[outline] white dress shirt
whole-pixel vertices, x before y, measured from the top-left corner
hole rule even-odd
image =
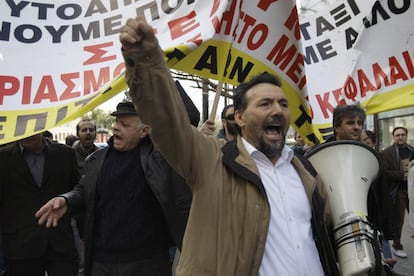
[[[259,173],[267,195],[271,213],[269,229],[266,241],[264,254],[259,271],[260,276],[290,275],[294,276],[305,275],[313,276],[324,275],[318,252],[313,237],[311,222],[311,207],[301,180],[297,172],[291,163],[294,153],[289,147],[285,146],[280,157],[275,165],[261,152],[255,148],[244,139],[242,139],[244,145],[258,167]]]

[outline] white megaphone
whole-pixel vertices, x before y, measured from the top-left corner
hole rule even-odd
[[[375,271],[376,260],[373,245],[373,243],[377,238],[373,229],[367,219],[367,196],[371,184],[377,177],[379,170],[379,160],[375,151],[364,144],[356,141],[335,141],[322,144],[307,153],[306,156],[324,182],[324,187],[328,194],[328,202],[331,210],[334,228],[334,234],[341,274],[345,276],[352,275],[366,275],[371,271]]]

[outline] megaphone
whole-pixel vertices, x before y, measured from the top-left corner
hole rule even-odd
[[[334,235],[341,275],[367,275],[368,272],[375,270],[376,262],[375,254],[373,244],[376,240],[376,234],[367,218],[367,198],[369,189],[371,184],[377,177],[379,170],[379,160],[375,151],[366,145],[356,141],[335,141],[322,144],[307,152],[306,156],[320,176],[323,181],[325,189],[328,194],[328,203],[331,210],[334,229]]]

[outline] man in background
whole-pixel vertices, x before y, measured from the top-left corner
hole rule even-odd
[[[362,130],[361,137],[361,142],[365,144],[371,148],[375,150],[376,148],[376,135],[374,131],[369,130],[365,129],[366,130]],[[392,257],[392,254],[390,246],[388,239],[389,237],[383,237],[382,240],[382,246],[384,257],[385,258],[387,263],[392,267],[396,264],[397,260]],[[388,223],[392,223],[393,225],[389,226],[394,229],[394,234],[396,233],[395,228],[395,223],[389,221]],[[391,204],[387,204],[391,207],[392,207]],[[391,196],[390,199],[391,201]]]
[[[294,154],[304,155],[307,150],[311,147],[307,145],[299,132],[295,131],[294,135],[295,143],[292,147],[292,150],[296,153]]]
[[[72,146],[75,150],[78,167],[81,177],[84,173],[84,164],[87,157],[99,148],[94,144],[96,137],[96,125],[94,120],[87,118],[81,118],[81,120],[77,123],[76,128],[76,133],[78,140]],[[84,237],[84,218],[82,215],[74,216],[72,221],[72,225],[75,237],[75,245],[78,251],[79,257],[79,276],[84,276],[84,245],[83,241]]]
[[[95,122],[91,119],[87,118],[82,118],[76,126],[76,134],[79,139],[79,141],[73,145],[74,150],[75,149],[78,165],[81,175],[83,174],[85,158],[99,148],[94,144],[96,137],[96,126]]]
[[[409,211],[409,204],[407,188],[407,180],[410,158],[414,152],[412,146],[407,144],[407,140],[408,130],[404,127],[398,126],[393,129],[392,134],[394,142],[392,145],[380,152],[383,163],[385,180],[391,189],[392,201],[394,204],[394,214],[396,221],[398,230],[397,235],[392,244],[393,252],[397,257],[406,258],[407,255],[401,242],[401,234],[406,210]]]
[[[236,125],[234,117],[234,106],[232,105],[228,105],[223,108],[223,109],[221,113],[221,117],[222,127],[218,132],[216,136],[219,139],[224,139],[225,141],[229,141],[233,140],[236,134]],[[215,124],[212,120],[208,120],[203,123],[203,124],[200,129],[202,133],[210,136],[213,135],[213,134],[216,129]]]
[[[65,139],[65,144],[71,147],[72,147],[75,142],[79,140],[79,138],[75,135],[72,134],[68,135]]]
[[[55,196],[72,190],[79,180],[79,176],[75,153],[73,149],[62,144],[56,143],[51,143],[39,133],[23,139],[0,149],[0,208],[1,232],[8,276],[45,275],[45,271],[48,276],[78,276],[78,257],[76,252],[71,224],[71,218],[67,216],[62,217],[59,227],[52,229],[47,229],[37,224],[34,215],[39,208]]]

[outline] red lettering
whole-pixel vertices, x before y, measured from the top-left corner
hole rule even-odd
[[[89,70],[84,72],[84,95],[89,95],[91,92],[96,91],[101,87],[107,82],[110,80],[110,74],[109,67],[102,67],[104,68],[100,68],[97,80],[96,79],[93,71]]]
[[[302,71],[302,69],[304,65],[304,59],[303,55],[299,54],[297,54],[297,56],[293,63],[289,68],[286,73],[286,74],[294,83],[298,83],[299,79],[299,76]],[[304,86],[300,87],[301,88]]]
[[[391,57],[389,58],[390,74],[391,80],[391,84],[395,84],[396,83],[398,79],[407,80],[408,78],[403,69],[396,58],[395,57]]]
[[[51,75],[47,75],[42,77],[41,81],[34,100],[33,103],[39,103],[43,101],[44,100],[49,100],[50,102],[54,102],[58,101],[58,99],[55,86]]]
[[[214,0],[214,2],[212,6],[212,9],[210,13],[211,20],[213,25],[216,32],[218,32],[220,23],[219,18],[215,15],[218,9],[220,2],[220,0]]]
[[[297,40],[301,39],[300,38],[300,34],[299,19],[297,13],[296,4],[292,9],[290,14],[289,16],[284,24],[290,31],[293,31],[294,29],[294,35]]]
[[[365,97],[368,91],[374,91],[378,88],[371,83],[369,79],[363,71],[364,70],[359,69],[357,72],[359,84],[359,86],[361,97]]]
[[[170,29],[171,37],[173,40],[185,35],[185,34],[189,33],[199,27],[200,27],[200,23],[199,23],[193,19],[197,16],[196,15],[195,11],[192,11],[186,16],[173,20],[168,23],[169,29]]]
[[[66,88],[61,95],[59,100],[66,100],[78,97],[82,94],[81,93],[80,91],[74,91],[72,90],[76,87],[76,83],[71,79],[79,79],[80,74],[77,72],[74,73],[62,74],[61,77],[62,82],[66,85]]]
[[[382,84],[381,78],[384,82],[385,86],[389,86],[390,84],[388,77],[384,71],[382,69],[378,63],[374,63],[372,67],[373,71],[373,73],[376,84],[377,89],[381,88]]]
[[[32,81],[32,77],[24,77],[23,86],[22,104],[31,104],[31,91]]]
[[[325,119],[330,117],[327,111],[331,111],[332,114],[334,108],[329,102],[329,97],[330,93],[328,92],[327,92],[323,94],[323,98],[321,98],[321,96],[317,94],[315,96],[319,105]]]
[[[224,32],[225,35],[229,35],[231,30],[232,24],[233,19],[235,15],[237,1],[232,1],[231,4],[230,10],[224,12],[222,16],[222,20],[220,23],[220,24],[216,30],[217,33],[220,33],[220,31],[224,23],[226,23],[226,26]]]
[[[301,89],[305,86],[307,82],[306,75],[304,75],[300,80],[298,84],[298,88]]]
[[[93,55],[83,63],[83,65],[87,65],[94,64],[102,62],[104,62],[112,60],[116,60],[116,55],[107,56],[103,56],[108,53],[108,51],[102,48],[108,47],[112,47],[113,46],[113,42],[107,42],[109,43],[105,43],[94,45],[84,47],[84,51],[92,53]]]
[[[19,86],[19,81],[17,78],[10,76],[0,76],[0,105],[2,105],[3,104],[4,96],[10,96],[16,94],[19,89],[20,85]]]
[[[251,50],[255,50],[260,47],[264,43],[266,39],[268,34],[268,30],[267,25],[263,24],[257,24],[253,29],[250,35],[249,36],[247,43],[247,47]],[[258,41],[253,41],[253,39],[258,32],[260,32],[259,37],[260,38],[256,39]]]
[[[408,51],[404,51],[403,53],[403,57],[405,61],[405,62],[407,65],[408,71],[410,75],[411,78],[414,78],[414,66],[412,60],[409,55],[409,52]]]
[[[282,36],[276,44],[268,55],[267,58],[270,62],[273,58],[274,59],[272,64],[277,65],[282,62],[282,64],[278,67],[282,70],[283,70],[287,67],[289,63],[294,57],[297,52],[297,48],[293,45],[288,49],[286,51],[286,49],[289,39],[286,35],[282,35]]]
[[[191,42],[199,46],[203,43],[203,40],[201,39],[201,35],[199,32],[196,36],[187,41],[187,42]]]
[[[339,88],[334,90],[333,89],[332,93],[337,104],[338,105],[345,105],[346,103],[345,99],[340,99],[342,95],[342,88]]]
[[[258,7],[264,11],[268,11],[267,10],[271,4],[276,2],[279,0],[260,0],[257,6]]]
[[[254,18],[246,14],[243,15],[242,19],[245,24],[244,24],[239,36],[237,43],[241,43],[242,39],[243,41],[244,36],[247,31],[249,27],[253,26],[256,21]]]
[[[216,13],[218,9],[220,4],[220,0],[214,0],[213,2],[212,9],[210,13],[210,16],[212,16]]]

